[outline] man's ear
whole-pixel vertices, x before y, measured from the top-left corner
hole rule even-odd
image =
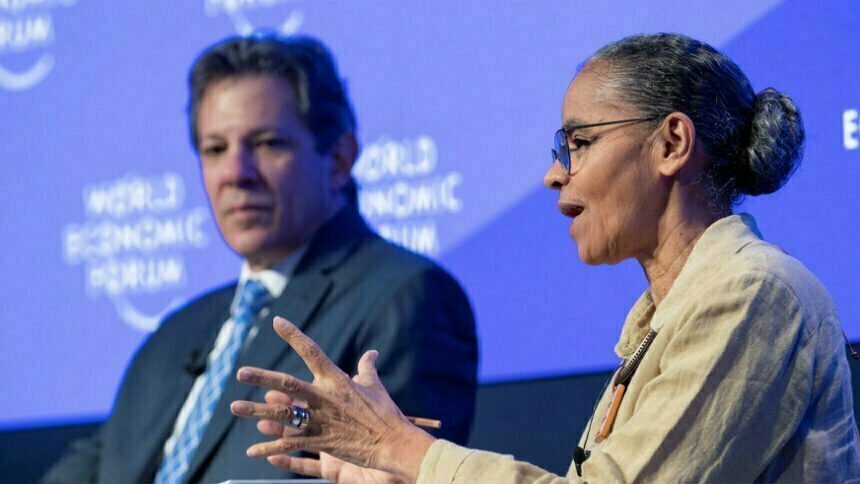
[[[337,191],[343,189],[350,180],[352,168],[357,158],[359,149],[357,140],[355,134],[350,131],[341,135],[335,142],[331,151],[332,158],[331,175],[331,183],[332,189]]]
[[[655,134],[656,136],[652,145],[653,153],[656,158],[658,171],[665,176],[675,176],[686,166],[690,164],[697,150],[697,143],[695,126],[692,120],[685,114],[678,112],[673,112],[666,116]]]

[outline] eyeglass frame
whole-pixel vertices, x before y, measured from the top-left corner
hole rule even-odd
[[[604,126],[617,124],[638,122],[653,121],[660,118],[660,116],[653,116],[644,118],[634,118],[577,125],[573,125],[568,128],[563,127],[554,133],[554,147],[551,151],[552,159],[552,164],[559,162],[566,171],[568,175],[572,174],[571,150],[567,140],[568,134],[580,129]],[[560,153],[567,153],[566,160],[561,159]],[[560,138],[561,143],[557,142]]]

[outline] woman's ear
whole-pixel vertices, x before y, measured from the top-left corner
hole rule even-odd
[[[656,137],[652,146],[655,154],[659,172],[665,176],[675,176],[686,166],[690,164],[697,150],[696,130],[693,121],[685,114],[678,112],[673,112],[666,116],[656,132]]]
[[[357,140],[353,132],[348,132],[341,135],[335,142],[331,151],[332,158],[331,175],[331,185],[332,189],[337,191],[343,189],[346,184],[350,181],[352,168],[357,158],[359,149]]]

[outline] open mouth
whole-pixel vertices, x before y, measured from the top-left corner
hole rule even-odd
[[[584,206],[572,203],[559,203],[559,209],[561,213],[568,217],[573,218],[577,217],[583,212],[585,208]]]

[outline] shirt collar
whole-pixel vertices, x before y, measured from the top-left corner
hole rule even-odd
[[[247,261],[243,261],[239,282],[237,288],[237,295],[239,290],[245,282],[250,279],[255,279],[260,281],[266,288],[272,296],[274,300],[282,295],[295,269],[308,247],[306,244],[273,266],[256,272],[251,269]]]

